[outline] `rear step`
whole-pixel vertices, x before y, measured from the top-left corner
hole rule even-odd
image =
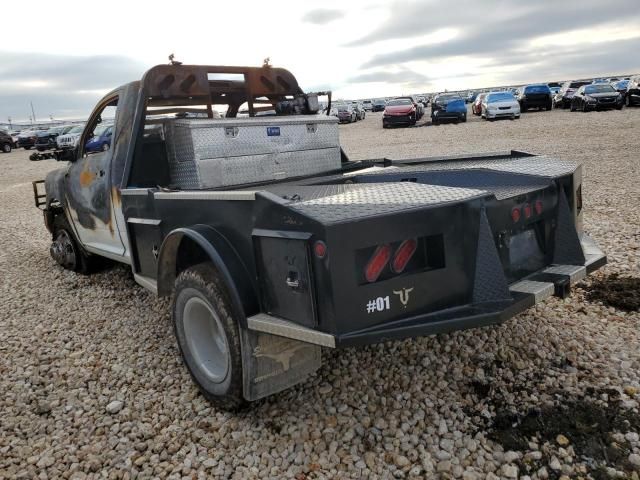
[[[299,325],[293,322],[276,317],[268,314],[261,313],[247,318],[248,326],[250,330],[271,334],[330,348],[335,348],[335,336]]]

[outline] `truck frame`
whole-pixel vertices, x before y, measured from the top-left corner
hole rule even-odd
[[[239,181],[232,185],[202,188],[176,187],[168,156],[171,152],[168,123],[177,117],[201,116],[205,125],[222,125],[231,138],[246,125],[265,136],[258,143],[280,134],[280,123],[299,117],[312,137],[319,122],[334,122],[319,114],[317,94],[305,94],[290,71],[266,65],[257,68],[189,65],[159,65],[146,72],[141,81],[131,82],[107,94],[92,111],[76,150],[55,153],[70,164],[33,183],[35,201],[52,236],[51,255],[63,268],[89,274],[98,259],[105,258],[129,265],[137,283],[160,297],[171,297],[176,338],[188,370],[205,397],[221,408],[233,409],[298,384],[321,366],[321,348],[349,347],[500,323],[552,295],[567,296],[573,284],[606,263],[606,257],[583,231],[582,170],[578,164],[517,151],[468,156],[350,161],[341,148],[336,166],[311,174],[292,174],[264,181],[238,166]],[[108,106],[116,109],[111,149],[89,155],[83,148]],[[227,107],[223,119],[215,119],[215,106]],[[235,118],[246,103],[249,119]],[[237,144],[239,148],[251,150],[251,144]],[[297,168],[295,154],[289,165]]]

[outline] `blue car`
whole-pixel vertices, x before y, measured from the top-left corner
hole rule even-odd
[[[431,120],[433,125],[437,125],[446,120],[450,120],[456,123],[461,122],[466,122],[467,108],[464,100],[459,96],[458,94],[443,94],[437,95],[432,102]]]
[[[85,146],[85,151],[88,152],[108,151],[110,147],[113,128],[114,126],[110,125],[108,126],[99,126],[95,128],[94,133],[90,140],[88,140]]]

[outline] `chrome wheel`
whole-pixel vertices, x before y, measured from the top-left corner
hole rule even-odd
[[[218,315],[204,299],[194,295],[185,302],[183,313],[183,319],[185,339],[189,350],[192,355],[197,366],[206,377],[213,383],[220,383],[224,381],[229,373],[230,361],[230,355],[224,328]]]

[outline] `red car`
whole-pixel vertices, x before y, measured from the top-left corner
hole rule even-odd
[[[488,94],[484,93],[479,93],[481,94],[478,94],[471,108],[473,114],[476,115],[481,115],[482,106],[482,102],[486,96]]]
[[[392,125],[402,124],[407,125],[415,125],[417,120],[416,105],[408,98],[396,98],[387,102],[383,115],[383,128],[387,128]]]

